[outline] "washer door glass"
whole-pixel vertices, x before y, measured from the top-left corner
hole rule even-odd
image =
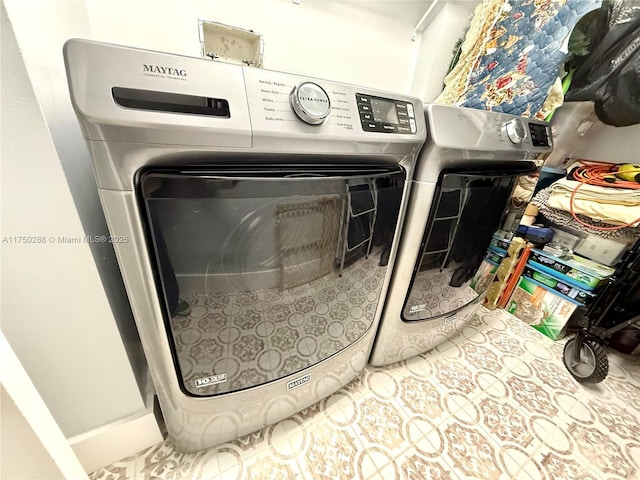
[[[286,167],[257,171],[254,167],[229,171],[148,171],[141,176],[139,192],[144,204],[150,248],[156,268],[158,290],[165,313],[166,328],[173,350],[175,367],[185,393],[196,396],[211,396],[253,387],[294,374],[337,353],[362,337],[374,323],[386,272],[386,265],[397,222],[406,176],[401,168],[306,169]]]
[[[499,228],[510,230],[515,227],[532,193],[523,192],[517,185],[535,185],[528,182],[518,180],[536,170],[530,162],[523,162],[516,170],[493,172],[442,172],[437,185],[425,233],[402,314],[403,321],[420,321],[441,319],[483,298],[494,276],[501,258],[500,253],[489,248],[494,234]]]

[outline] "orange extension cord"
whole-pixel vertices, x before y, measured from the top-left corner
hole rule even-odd
[[[639,222],[640,218],[626,224],[609,227],[602,227],[591,225],[579,219],[574,211],[574,200],[577,190],[584,184],[616,188],[635,189],[640,189],[640,183],[622,180],[614,177],[619,171],[616,165],[598,162],[590,162],[583,160],[579,160],[584,165],[574,169],[572,175],[575,180],[579,182],[573,191],[570,198],[570,212],[573,218],[580,224],[593,229],[607,231],[618,230],[626,227],[630,227]],[[615,182],[607,181],[605,178],[615,178]]]

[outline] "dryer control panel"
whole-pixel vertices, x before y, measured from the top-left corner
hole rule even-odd
[[[550,128],[546,125],[541,124],[537,123],[529,123],[529,130],[532,143],[533,147],[550,147]]]
[[[364,131],[403,134],[415,134],[417,130],[415,112],[413,105],[407,102],[374,96],[360,93],[356,93],[356,98],[361,125]]]
[[[493,159],[502,154],[513,160],[513,155],[534,155],[551,151],[553,147],[553,140],[550,125],[543,121],[533,118],[528,118],[502,113],[469,108],[464,108],[434,104],[429,104],[425,106],[427,113],[431,142],[437,146],[446,149],[467,151],[462,155],[466,158],[478,158],[478,152],[484,152]]]

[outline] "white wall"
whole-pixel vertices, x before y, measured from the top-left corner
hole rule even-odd
[[[615,127],[600,123],[600,127],[589,132],[579,144],[573,155],[575,158],[579,158],[614,163],[638,163],[640,159],[640,124],[624,127]]]
[[[84,0],[51,1],[47,0],[4,0],[30,80],[46,123],[82,226],[86,234],[95,236],[108,235],[108,231],[99,201],[91,168],[90,157],[69,100],[64,65],[62,61],[62,45],[69,38],[75,36],[90,37],[89,21]],[[93,243],[89,246],[117,326],[125,345],[127,354],[138,383],[142,386],[146,379],[147,369],[135,325],[111,243]]]
[[[404,8],[419,12],[415,5],[422,2],[303,1],[298,6],[290,0],[253,0],[231,1],[190,0],[179,1],[171,0],[86,0],[93,38],[97,40],[200,57],[200,46],[198,38],[197,19],[202,18],[256,31],[265,37],[265,55],[264,68],[287,71],[403,93],[409,93],[418,44],[409,38],[416,20],[412,17],[394,15],[394,9]],[[368,8],[368,3],[375,4],[376,9]]]
[[[604,124],[598,118],[595,112],[593,102],[567,102],[555,111],[551,123],[554,139],[554,150],[545,161],[545,165],[551,167],[563,167],[573,159],[582,159],[612,163],[637,163],[640,150],[640,125],[635,125],[624,127],[615,127]]]
[[[46,119],[31,82],[39,82],[42,95],[50,95],[49,103],[65,104],[63,77],[46,77],[48,62],[33,66],[35,73],[28,72],[4,8],[2,12],[2,88],[1,95],[2,123],[1,232],[3,240],[1,252],[2,267],[1,314],[3,331],[65,435],[69,437],[145,409],[145,405],[116,324],[91,252],[87,244],[59,244],[58,236],[80,237],[85,234]],[[36,9],[34,3],[7,2],[9,13],[22,20],[27,17],[33,20],[33,30],[25,29],[20,47],[25,54],[29,49],[27,39],[33,39],[46,55],[51,45],[39,37],[38,28],[46,25],[47,8]],[[19,236],[43,237],[47,243],[20,243]],[[53,23],[49,30],[54,31],[57,17],[53,15],[47,19]],[[50,62],[61,62],[61,53],[57,48],[58,56],[51,57]],[[84,183],[92,181],[88,170]],[[72,117],[60,121],[70,122]]]
[[[64,479],[62,473],[41,443],[37,436],[4,388],[0,385],[0,422],[1,434],[4,439],[0,444],[0,478],[19,480],[47,479],[51,480]]]
[[[67,443],[62,433],[6,339],[0,332],[0,402],[0,478],[8,480],[72,479],[79,480],[87,478],[80,463]]]
[[[417,41],[420,45],[411,88],[411,94],[427,102],[433,101],[442,90],[443,82],[452,58],[452,50],[457,40],[462,37],[469,24],[471,16],[476,6],[480,3],[479,0],[452,0],[443,3],[439,8]]]

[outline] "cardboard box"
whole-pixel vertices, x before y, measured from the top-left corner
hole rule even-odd
[[[553,340],[559,339],[560,333],[577,307],[576,303],[570,301],[525,277],[521,277],[507,304],[506,310]]]

